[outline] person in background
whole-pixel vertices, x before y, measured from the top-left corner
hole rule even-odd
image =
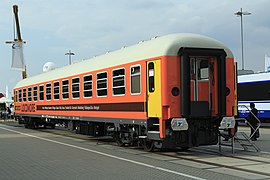
[[[256,131],[256,133],[254,133],[256,129],[258,126],[258,121],[257,119],[258,111],[255,107],[255,104],[254,103],[250,103],[250,106],[251,110],[249,114],[247,119],[250,124],[250,131],[251,129],[250,137],[252,141],[256,141],[257,139],[258,137],[259,139],[259,130]]]
[[[14,107],[11,103],[10,107],[11,115],[11,119],[14,119]]]
[[[9,107],[8,106],[6,110],[7,118],[8,120],[11,116],[11,111]]]

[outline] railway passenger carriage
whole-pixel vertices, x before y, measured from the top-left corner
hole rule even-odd
[[[141,145],[147,150],[153,150],[153,148],[186,148],[203,145],[216,144],[218,139],[218,129],[223,118],[234,116],[235,93],[235,83],[234,60],[231,51],[219,42],[213,39],[204,36],[192,34],[173,34],[161,37],[156,37],[148,41],[141,42],[136,45],[122,48],[118,51],[112,52],[87,60],[24,79],[17,84],[14,90],[15,96],[15,113],[18,120],[24,122],[26,127],[35,128],[42,125],[54,127],[56,123],[63,123],[70,129],[80,133],[95,136],[112,135],[120,145]]]

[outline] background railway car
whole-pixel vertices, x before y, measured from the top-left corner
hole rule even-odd
[[[251,102],[255,103],[255,105],[258,110],[258,117],[261,121],[263,123],[269,123],[270,121],[270,73],[261,73],[257,74],[253,74],[243,75],[238,76],[238,105],[244,105],[248,107]],[[244,118],[248,116],[249,112],[246,108],[247,107],[242,107],[240,106],[239,109],[239,113],[238,113],[240,118]]]
[[[63,123],[70,129],[80,133],[95,136],[112,135],[120,145],[141,145],[147,150],[153,150],[153,148],[187,148],[196,146],[216,144],[218,140],[218,130],[222,119],[234,116],[235,92],[235,81],[234,60],[231,51],[219,42],[211,38],[194,34],[179,33],[156,38],[87,60],[24,79],[17,84],[14,90],[15,96],[16,118],[25,122],[26,127],[36,128],[41,125],[54,127],[56,123]]]

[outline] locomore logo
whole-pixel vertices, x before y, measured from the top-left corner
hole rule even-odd
[[[23,104],[21,107],[21,111],[24,112],[35,112],[36,110],[35,104]]]

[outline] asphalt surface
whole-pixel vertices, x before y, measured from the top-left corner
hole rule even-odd
[[[121,179],[222,179],[270,179],[270,174],[258,174],[235,170],[226,172],[226,170],[218,168],[215,164],[200,163],[192,161],[180,159],[176,156],[171,156],[154,153],[143,152],[142,150],[118,147],[112,144],[101,141],[97,141],[82,135],[74,135],[74,138],[67,132],[60,134],[36,130],[26,129],[15,123],[2,122],[0,126],[0,179],[8,180],[19,179],[25,179],[29,180],[36,179]],[[207,157],[196,154],[197,159]],[[262,135],[258,142],[265,141]],[[269,133],[269,129],[265,132]]]

